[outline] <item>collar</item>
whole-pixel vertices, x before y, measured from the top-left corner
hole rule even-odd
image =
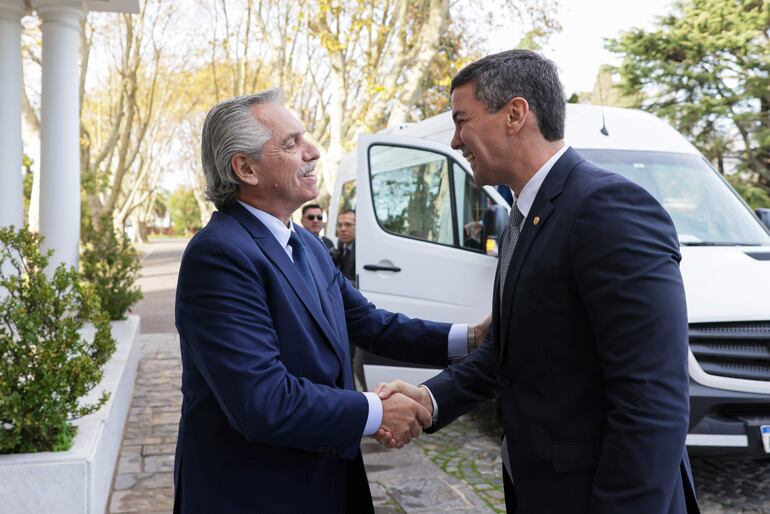
[[[292,221],[288,227],[277,218],[271,214],[254,207],[241,201],[238,202],[258,219],[262,222],[283,248],[287,247],[289,240],[291,236],[291,232],[295,231],[293,222]]]
[[[526,218],[533,204],[537,194],[543,182],[554,165],[559,159],[571,146],[566,144],[548,159],[525,185],[518,197],[515,198],[516,205],[524,218]]]

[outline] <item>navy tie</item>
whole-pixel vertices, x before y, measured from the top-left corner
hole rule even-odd
[[[307,260],[306,250],[297,233],[292,231],[288,244],[292,247],[292,259],[308,289],[312,296],[313,300],[320,304],[320,299],[318,295],[318,290],[309,267]]]

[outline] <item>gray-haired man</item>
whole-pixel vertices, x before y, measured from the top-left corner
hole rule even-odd
[[[318,194],[315,166],[320,152],[305,138],[303,125],[281,104],[279,91],[271,91],[232,99],[215,106],[207,115],[202,134],[202,161],[209,199],[218,207],[210,222],[190,241],[182,261],[176,299],[176,322],[181,344],[183,404],[175,464],[176,512],[262,512],[367,513],[373,510],[359,446],[361,436],[374,434],[380,425],[405,444],[431,421],[425,409],[402,394],[382,401],[375,394],[355,392],[347,351],[349,338],[369,350],[397,359],[444,365],[449,358],[465,352],[467,327],[413,320],[374,308],[335,268],[322,242],[312,233],[290,222],[291,213]]]

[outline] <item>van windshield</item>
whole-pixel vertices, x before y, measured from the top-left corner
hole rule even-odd
[[[752,214],[748,207],[721,176],[699,155],[643,151],[580,149],[579,153],[587,160],[601,168],[618,173],[642,186],[656,198],[668,212],[674,222],[681,245],[700,246],[770,245],[770,236]]]

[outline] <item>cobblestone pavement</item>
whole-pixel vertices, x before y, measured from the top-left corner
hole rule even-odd
[[[694,478],[703,514],[760,514],[770,513],[770,460],[733,460],[692,458]]]
[[[423,435],[416,443],[427,456],[447,474],[466,483],[482,500],[492,512],[505,513],[503,486],[501,476],[502,463],[500,455],[500,440],[502,431],[496,419],[494,404],[490,403],[457,420],[436,433]]]
[[[171,512],[173,505],[173,465],[181,403],[180,383],[181,379],[181,363],[179,355],[179,347],[176,334],[142,334],[142,351],[133,398],[125,431],[107,514],[136,512],[149,513]]]

